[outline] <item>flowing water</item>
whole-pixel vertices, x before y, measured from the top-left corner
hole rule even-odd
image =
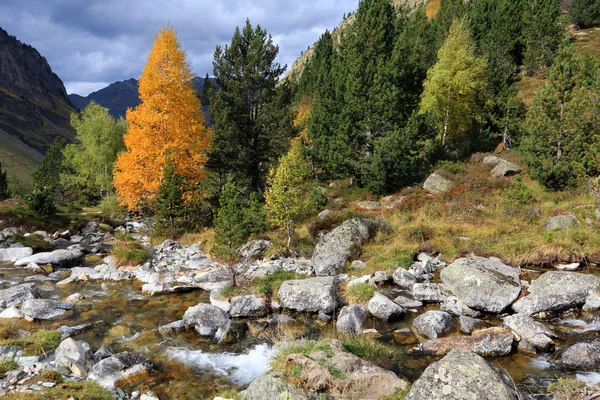
[[[86,297],[74,309],[51,321],[39,321],[27,323],[29,329],[56,329],[62,325],[71,326],[92,323],[92,328],[72,336],[78,340],[85,340],[95,349],[108,344],[115,352],[134,351],[146,355],[158,364],[159,370],[147,379],[129,382],[122,388],[127,391],[140,390],[152,390],[163,399],[210,399],[220,390],[229,388],[242,389],[267,369],[276,351],[270,341],[249,335],[243,340],[233,345],[220,346],[200,337],[195,331],[164,334],[158,332],[157,327],[181,319],[186,309],[199,303],[209,303],[209,293],[201,290],[185,293],[175,293],[156,296],[141,295],[141,285],[130,281],[118,282],[96,281],[72,283],[64,287],[56,287],[55,282],[69,276],[70,270],[60,270],[46,277],[35,275],[29,270],[0,263],[0,280],[2,288],[34,279],[40,288],[42,298],[64,298],[78,292]],[[507,372],[523,393],[543,393],[548,384],[564,375],[549,363],[549,354],[533,358],[514,352],[510,356],[490,359],[493,364]],[[381,340],[390,344],[396,354],[390,369],[412,381],[418,378],[425,368],[437,359],[406,353],[411,346],[401,346],[393,343],[393,330],[410,327],[414,318],[425,310],[420,310],[393,324],[371,319],[366,322],[363,328],[373,328],[382,334]],[[561,319],[546,321],[567,339],[583,332],[600,329],[600,319],[573,314]],[[293,315],[301,322],[302,328],[298,330],[298,336],[317,337],[324,334],[333,335],[333,324],[324,324],[308,316]],[[581,372],[575,377],[586,382],[600,382],[600,374]],[[99,262],[98,258],[88,257],[85,266],[93,266]],[[489,315],[485,318],[494,325],[500,322],[496,316]],[[530,271],[525,278],[534,279],[540,271]],[[455,325],[449,335],[459,335],[456,317]],[[438,309],[440,305],[430,305],[425,309]]]

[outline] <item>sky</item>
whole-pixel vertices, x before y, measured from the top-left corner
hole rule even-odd
[[[345,13],[356,10],[359,0],[112,0],[0,0],[0,27],[23,42],[32,45],[47,59],[52,69],[64,82],[68,93],[86,95],[116,81],[139,77],[144,66],[155,35],[159,28],[169,22],[178,32],[181,45],[187,51],[188,61],[197,76],[212,75],[212,60],[216,46],[229,43],[236,27],[244,25],[247,18],[255,25],[260,24],[280,47],[278,62],[290,66],[300,53],[315,42],[325,30],[337,26]]]

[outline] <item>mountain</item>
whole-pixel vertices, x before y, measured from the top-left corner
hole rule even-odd
[[[35,48],[21,42],[0,27],[0,161],[12,179],[16,179],[25,186],[31,186],[31,173],[43,157],[46,151],[57,136],[63,136],[70,142],[74,137],[74,132],[70,125],[70,115],[75,110],[68,97],[63,82],[52,70],[47,61]]]
[[[69,98],[76,108],[81,109],[85,108],[92,100],[109,110],[110,114],[117,118],[124,117],[128,108],[136,107],[140,102],[138,94],[138,81],[132,78],[127,80],[115,82],[104,88],[92,93],[85,97],[77,94],[70,94]],[[193,85],[197,92],[201,93],[203,88],[205,79],[200,77],[196,77],[192,79]],[[205,114],[205,118],[208,122],[208,107],[202,107]],[[214,78],[210,78],[216,86],[216,82]]]

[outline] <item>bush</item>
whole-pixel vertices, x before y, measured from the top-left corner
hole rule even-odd
[[[442,160],[437,162],[435,169],[438,170],[442,170],[448,172],[452,174],[457,174],[464,173],[466,170],[465,163],[458,161]]]
[[[535,202],[536,198],[532,190],[523,183],[521,175],[517,175],[514,179],[513,183],[511,188],[505,190],[502,197],[504,197],[512,202],[522,206],[531,204]]]
[[[134,266],[142,264],[151,258],[151,255],[148,250],[143,247],[138,241],[118,241],[113,248],[111,255],[112,255],[116,263],[120,266]]]
[[[41,235],[33,234],[28,236],[24,236],[19,234],[12,237],[12,241],[15,243],[19,243],[26,247],[31,247],[35,252],[46,251],[52,250],[54,247],[51,243],[47,242]]]
[[[361,335],[357,336],[351,335],[345,335],[340,338],[344,347],[346,350],[362,359],[369,361],[379,366],[387,369],[391,363],[394,357],[394,354],[391,349],[387,346],[366,335]]]
[[[99,204],[99,208],[101,209],[102,214],[110,216],[115,215],[122,215],[127,214],[127,209],[121,205],[118,199],[115,195],[110,195],[103,198]]]
[[[39,217],[42,219],[50,219],[56,215],[56,206],[52,194],[48,191],[44,189],[40,190],[34,190],[30,195],[25,198],[25,201],[30,210],[34,212]]]
[[[11,358],[12,359],[5,359],[1,361],[0,362],[0,376],[4,376],[7,372],[17,369],[17,364],[15,360]]]
[[[365,304],[372,298],[374,294],[377,290],[377,286],[371,283],[358,283],[346,288],[344,294],[345,300],[351,304]]]

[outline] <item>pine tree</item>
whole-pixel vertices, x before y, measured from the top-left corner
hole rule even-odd
[[[552,63],[556,52],[564,35],[562,28],[558,20],[560,13],[559,2],[555,0],[531,0],[526,6],[522,15],[523,33],[525,44],[525,56],[523,62],[527,75],[544,75],[549,67]]]
[[[66,145],[65,139],[61,137],[57,137],[48,150],[40,165],[36,168],[32,174],[34,188],[40,190],[44,189],[45,190],[53,195],[61,189],[60,179],[61,173],[65,170],[64,165],[64,159],[63,150]]]
[[[160,184],[156,201],[156,207],[159,217],[172,228],[174,228],[179,218],[183,217],[185,209],[184,204],[184,182],[181,176],[177,175],[176,169],[171,157],[170,152],[167,152],[167,161],[163,170],[163,176],[161,184]]]
[[[427,78],[424,84],[424,90],[421,98],[420,113],[431,113],[437,124],[442,145],[445,146],[449,144],[460,146],[463,141],[463,136],[480,116],[482,107],[480,95],[485,88],[485,81],[486,61],[476,56],[474,44],[466,24],[462,21],[457,21],[452,26],[448,37],[438,52],[438,61],[427,73]]]
[[[276,84],[286,68],[275,62],[279,49],[273,42],[271,36],[259,26],[253,28],[248,20],[243,30],[237,28],[230,44],[222,48],[218,46],[214,55],[214,75],[220,87],[219,91],[211,100],[211,115],[214,121],[213,127],[215,136],[210,152],[210,156],[207,168],[218,176],[219,181],[224,181],[226,176],[232,176],[240,182],[248,181],[254,191],[261,191],[264,186],[264,180],[269,168],[278,158],[280,154],[279,146],[294,132],[290,124],[265,124],[272,117],[268,114],[274,110],[289,109],[289,104],[277,103],[287,96],[278,96]]]
[[[201,102],[202,106],[209,106],[210,104],[210,99],[211,97],[214,93],[214,84],[208,73],[207,73],[204,79],[202,92],[201,97]]]
[[[587,28],[600,25],[600,0],[572,0],[569,10],[572,22],[580,28]]]
[[[81,113],[74,113],[71,117],[71,124],[76,132],[76,139],[78,143],[67,145],[63,151],[66,170],[60,175],[61,183],[67,188],[75,186],[85,188],[86,192],[93,193],[99,198],[113,193],[113,172],[117,154],[124,150],[123,137],[127,128],[127,124],[123,119],[117,120],[111,117],[107,109],[92,101]]]
[[[2,164],[0,162],[0,201],[5,200],[11,197],[11,192],[9,188],[9,185],[7,176],[7,172],[2,168]]]
[[[265,192],[265,208],[268,219],[277,227],[284,228],[287,235],[287,249],[291,251],[294,228],[294,224],[298,218],[304,214],[308,207],[308,203],[303,197],[303,186],[310,175],[310,166],[304,155],[301,138],[297,138],[292,141],[291,146],[287,154],[281,158],[278,167],[271,170],[268,181],[268,186]]]
[[[186,187],[190,187],[205,177],[204,165],[207,159],[207,152],[213,134],[206,129],[200,103],[192,86],[191,79],[193,75],[188,64],[185,60],[186,54],[180,47],[175,30],[170,25],[161,29],[158,33],[139,82],[140,106],[127,112],[128,131],[124,138],[127,151],[119,155],[115,167],[115,186],[119,198],[131,211],[144,206],[153,207],[164,172],[163,170],[167,160],[166,154],[169,150],[177,173],[186,183]]]

